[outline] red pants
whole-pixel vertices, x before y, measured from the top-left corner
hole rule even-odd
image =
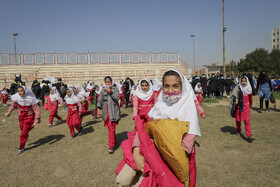
[[[117,122],[110,122],[109,120],[108,131],[108,146],[110,147],[114,147],[116,143],[116,138],[115,129],[116,127],[115,126],[119,123]]]
[[[56,113],[53,115],[49,115],[49,124],[51,124],[52,126],[53,122],[54,117],[58,119],[59,120],[63,119]]]
[[[82,130],[80,129],[80,125],[75,125],[75,126],[68,124],[69,130],[70,130],[70,134],[73,135],[75,134],[74,127],[75,127],[77,131],[78,131]]]
[[[34,118],[36,116],[31,116],[31,119],[30,117],[28,118],[21,118],[19,119],[21,132],[20,135],[20,144],[19,148],[21,149],[25,147],[25,144],[28,139],[29,134],[28,136],[29,131],[33,128]]]
[[[6,106],[8,99],[8,95],[2,94],[2,101]]]
[[[252,135],[251,131],[251,127],[250,120],[246,120],[245,122],[244,120],[245,130],[247,137],[251,137]],[[242,131],[241,130],[241,121],[236,121],[237,131],[238,132]]]
[[[190,187],[195,187],[196,185],[196,168],[195,155],[196,151],[195,150],[195,144],[193,148],[193,153],[192,153],[188,155],[189,161],[189,166],[190,182]]]
[[[96,108],[94,112],[95,114],[95,119],[97,119],[97,110]]]

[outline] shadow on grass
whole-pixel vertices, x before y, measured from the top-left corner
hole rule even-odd
[[[87,128],[83,128],[83,132],[82,135],[84,135],[94,132],[94,130],[92,126],[91,126]]]
[[[129,115],[125,113],[122,113],[120,117],[123,118]]]
[[[126,140],[128,138],[127,133],[129,132],[126,131],[116,134],[116,138],[117,142],[114,148],[116,151],[121,145],[122,141]]]
[[[225,133],[229,132],[229,133],[233,135],[233,134],[236,135],[237,135],[237,131],[235,127],[229,126],[225,126],[221,128],[221,131]],[[247,141],[248,140],[246,136],[244,136],[240,131],[240,136],[242,139]]]
[[[56,124],[55,122],[52,127],[61,125],[67,122],[65,121],[67,120],[61,120],[61,122],[59,124],[57,120]]]
[[[26,148],[28,149],[32,149],[40,146],[46,144],[53,144],[58,141],[62,139],[64,136],[65,138],[65,135],[59,134],[57,135],[53,135],[47,136],[38,140],[34,142],[29,144],[30,145],[28,146],[33,145],[33,146]]]
[[[96,121],[97,120],[92,120],[94,121],[89,121],[83,124],[83,127],[90,126],[95,124],[101,122],[100,120]]]

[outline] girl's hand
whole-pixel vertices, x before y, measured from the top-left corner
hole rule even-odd
[[[10,112],[6,112],[4,116],[5,118],[10,116]]]
[[[206,118],[206,114],[202,114],[202,118],[205,119]]]
[[[97,112],[97,116],[101,116],[101,111],[98,107]]]
[[[236,103],[238,103],[238,99],[236,99]]]
[[[108,92],[111,91],[110,86],[106,86],[105,90]]]
[[[139,151],[139,147],[135,147],[133,150],[133,155],[134,161],[138,170],[140,170],[142,173],[144,170],[144,165],[145,159],[144,157],[140,155]]]

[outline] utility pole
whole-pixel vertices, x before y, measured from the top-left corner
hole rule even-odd
[[[190,35],[193,39],[193,54],[194,68],[194,76],[195,74],[195,53],[194,40],[195,35]]]
[[[16,49],[16,37],[18,34],[19,33],[16,33],[12,34],[14,37],[14,47],[15,59],[15,63],[17,66],[17,62]]]
[[[226,72],[225,67],[225,33],[226,29],[224,25],[224,0],[222,0],[223,15],[223,74],[225,78],[225,70]]]

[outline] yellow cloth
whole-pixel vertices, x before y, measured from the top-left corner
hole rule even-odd
[[[169,166],[180,181],[186,184],[189,184],[189,161],[187,156],[187,152],[183,149],[182,145],[182,141],[184,134],[188,133],[189,129],[189,122],[182,121],[178,121],[178,119],[170,120],[172,119],[157,119],[147,123],[145,129],[149,136],[153,137],[155,145],[162,156],[165,159]]]

